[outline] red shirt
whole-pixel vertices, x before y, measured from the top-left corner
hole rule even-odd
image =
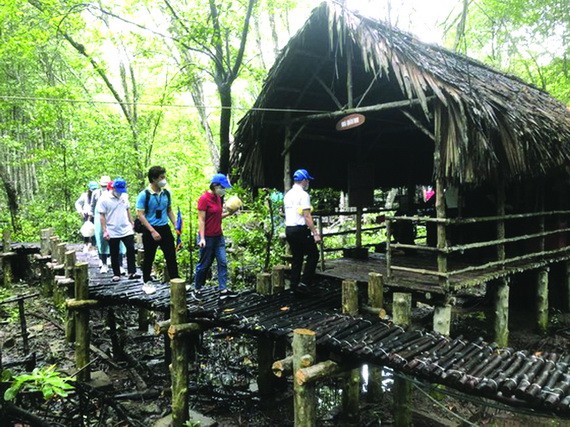
[[[206,212],[205,221],[205,236],[209,237],[213,237],[222,235],[222,202],[220,197],[208,191],[207,191],[198,199],[198,210]]]

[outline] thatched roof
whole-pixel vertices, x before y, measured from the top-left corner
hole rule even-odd
[[[245,182],[254,186],[282,187],[284,142],[287,128],[294,139],[291,149],[291,168],[306,167],[316,178],[315,185],[346,189],[349,165],[358,165],[351,170],[364,175],[376,187],[429,183],[438,175],[450,182],[481,184],[499,179],[513,180],[549,174],[570,165],[570,113],[564,105],[544,92],[514,77],[503,74],[473,60],[439,47],[423,43],[412,36],[382,23],[352,13],[335,4],[325,2],[315,9],[304,26],[289,42],[270,71],[255,105],[241,120],[236,134],[232,162]],[[341,132],[334,129],[339,117],[303,121],[302,117],[321,112],[332,112],[348,108],[347,55],[351,50],[352,56],[353,107],[362,107],[414,99],[410,106],[366,113],[366,122],[361,127]]]

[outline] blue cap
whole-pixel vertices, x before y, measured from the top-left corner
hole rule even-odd
[[[99,188],[99,184],[95,181],[90,181],[87,186],[89,189],[90,190],[95,190]]]
[[[228,179],[225,174],[217,173],[219,174],[215,174],[211,180],[211,184],[216,184],[220,185],[224,188],[230,188],[232,187]]]
[[[294,172],[293,176],[293,180],[296,181],[309,180],[313,180],[314,178],[310,175],[306,169],[299,169]]]
[[[127,191],[127,185],[126,181],[122,178],[116,178],[113,182],[113,189],[119,194],[128,192]]]

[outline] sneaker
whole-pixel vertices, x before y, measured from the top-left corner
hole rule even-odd
[[[131,273],[133,274],[129,274],[128,278],[129,280],[136,279],[140,279],[141,277],[142,276],[136,273]]]
[[[144,284],[142,287],[143,292],[147,294],[152,294],[156,292],[156,288],[154,284],[150,281],[149,281],[145,283]]]
[[[87,244],[85,244],[83,248],[83,252],[86,253],[89,251],[89,245]]]
[[[103,265],[101,265],[100,269],[100,273],[104,274],[108,273],[109,269],[109,267],[105,264]]]
[[[103,263],[101,259],[100,258],[98,262],[98,266],[99,268],[103,267]]]
[[[119,282],[121,280],[120,277],[121,276],[113,276],[112,279],[113,282]]]
[[[111,262],[110,258],[107,258],[106,263],[107,266],[111,266]]]
[[[227,288],[220,291],[220,298],[223,299],[230,298],[234,298],[238,297],[238,294],[235,292]]]
[[[126,275],[126,271],[124,267],[121,266],[120,269],[120,274],[122,275]]]

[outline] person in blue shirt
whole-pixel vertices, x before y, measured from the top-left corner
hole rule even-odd
[[[148,172],[149,186],[138,194],[136,203],[137,215],[144,228],[142,235],[144,254],[144,260],[142,269],[144,282],[143,291],[149,294],[155,292],[155,287],[151,279],[151,271],[158,246],[162,249],[170,279],[179,278],[175,249],[175,241],[170,227],[168,223],[169,219],[175,227],[176,219],[171,206],[171,197],[169,191],[164,187],[167,185],[165,168],[158,166],[152,166]]]

